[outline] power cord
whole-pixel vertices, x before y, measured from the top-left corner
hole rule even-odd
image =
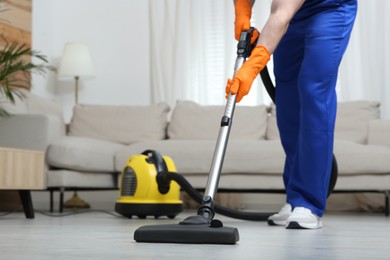
[[[54,217],[64,217],[81,214],[88,213],[97,213],[95,212],[107,214],[118,218],[122,218],[126,219],[127,218],[123,216],[112,212],[107,210],[97,210],[89,209],[87,210],[79,210],[70,212],[62,213],[54,213],[36,210],[34,211],[37,213],[41,214],[45,216]]]
[[[89,209],[87,210],[79,210],[70,212],[60,213],[54,213],[38,210],[34,210],[35,213],[38,213],[45,216],[52,217],[64,217],[81,214],[90,213],[97,213],[95,212],[107,214],[118,218],[128,219],[128,218],[118,214],[111,212],[107,210],[97,210]],[[4,217],[13,213],[19,212],[23,212],[23,210],[13,210],[15,211],[4,212],[0,212],[0,217]]]

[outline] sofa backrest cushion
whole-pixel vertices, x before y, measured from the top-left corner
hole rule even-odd
[[[335,132],[335,138],[340,139],[352,141],[363,144],[367,143],[368,135],[368,129],[369,121],[380,118],[380,110],[379,112],[380,103],[372,101],[351,101],[349,102],[343,102],[338,104],[337,113]]]
[[[128,144],[140,141],[151,140],[160,140],[166,138],[167,116],[169,111],[169,107],[167,103],[162,102],[154,105],[142,106],[87,105],[75,105],[73,117],[69,126],[69,135],[74,136],[88,137],[110,141],[124,144]]]
[[[59,104],[57,100],[53,98],[42,97],[31,93],[26,100],[27,110],[28,108],[29,113],[44,113],[53,115],[58,117],[62,119],[63,121],[63,112],[61,104]]]
[[[365,101],[356,101],[342,102],[338,103],[337,112],[335,131],[335,139],[342,139],[364,144],[367,143],[368,131],[368,122],[374,119],[378,119],[380,115],[379,106],[380,106],[379,102],[369,101]],[[272,140],[279,138],[279,134],[276,123],[276,109],[273,104],[271,107],[271,112],[268,121],[267,131],[266,138]]]
[[[176,105],[173,111],[168,128],[168,137],[171,139],[180,139],[184,140],[189,139],[216,139],[219,131],[221,119],[224,113],[225,106],[204,106],[191,101],[177,101]],[[267,107],[263,105],[259,106],[236,106],[233,122],[230,135],[230,139],[264,139],[265,135],[267,118]]]

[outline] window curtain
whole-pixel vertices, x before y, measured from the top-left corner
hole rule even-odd
[[[152,102],[165,101],[172,105],[179,99],[192,100],[204,104],[221,103],[224,99],[223,91],[229,72],[226,67],[231,64],[232,49],[234,44],[233,37],[233,28],[234,10],[232,1],[220,0],[201,0],[191,1],[169,0],[149,0],[150,7],[151,71]]]
[[[374,1],[358,1],[359,6],[356,20],[349,45],[341,65],[339,73],[338,92],[339,101],[359,100],[364,99],[378,101],[381,103],[381,117],[390,119],[390,20],[389,16],[390,8],[390,1],[386,0],[378,0]]]
[[[179,99],[192,100],[201,104],[225,104],[224,91],[227,78],[232,76],[235,57],[236,43],[234,39],[234,13],[233,0],[149,0],[150,22],[150,53],[152,97],[152,102],[165,101],[172,105]],[[390,20],[387,16],[390,12],[390,0],[377,0],[375,1],[359,1],[359,6],[357,18],[348,48],[340,68],[337,88],[339,101],[346,101],[364,99],[379,101],[381,104],[382,118],[390,118],[390,90],[388,86],[390,82]],[[252,22],[253,26],[260,29],[264,26],[265,21],[269,14],[271,0],[259,0],[254,4]],[[260,80],[256,80],[249,96],[243,99],[242,105],[268,104],[270,101]],[[267,65],[271,73],[273,68],[272,61]]]

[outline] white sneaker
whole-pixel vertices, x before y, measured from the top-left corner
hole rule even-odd
[[[320,218],[316,215],[309,209],[302,207],[295,207],[292,213],[287,220],[286,227],[288,229],[318,229],[322,227],[322,223]]]
[[[290,216],[292,212],[292,208],[290,204],[288,203],[286,203],[281,209],[278,213],[271,215],[268,219],[268,224],[273,226],[275,225],[286,226],[286,222],[287,220]]]

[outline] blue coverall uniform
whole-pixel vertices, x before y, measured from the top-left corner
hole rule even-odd
[[[348,43],[356,15],[357,9],[357,0],[306,0],[300,9],[293,18],[286,33],[274,53],[274,69],[276,85],[276,104],[277,121],[282,143],[286,156],[283,178],[287,196],[287,202],[291,204],[293,208],[297,206],[308,208],[314,213],[321,217],[325,210],[332,163],[335,119],[337,102],[335,88],[339,65]]]

